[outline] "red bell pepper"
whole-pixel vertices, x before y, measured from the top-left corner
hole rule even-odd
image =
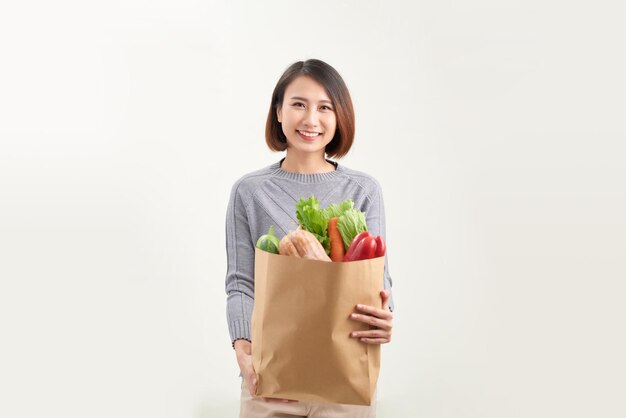
[[[374,237],[369,232],[365,231],[355,237],[349,247],[343,261],[352,261],[363,260],[383,256],[385,252],[386,247],[382,237],[378,236]]]
[[[386,249],[386,245],[384,241],[381,236],[377,236],[375,239],[377,244],[375,253],[374,257],[380,257],[385,255]]]
[[[352,240],[352,241],[344,257],[343,261],[352,261],[353,257],[354,251],[359,242],[365,238],[371,236],[371,235],[368,231],[364,231],[360,233]]]

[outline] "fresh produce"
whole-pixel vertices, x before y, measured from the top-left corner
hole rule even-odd
[[[296,213],[297,219],[301,228],[313,234],[317,240],[321,243],[327,255],[330,251],[330,244],[328,234],[328,219],[324,211],[319,208],[319,203],[315,197],[312,196],[308,199],[300,198],[296,205]]]
[[[384,256],[386,251],[386,245],[382,237],[380,236],[376,236],[375,241],[376,239],[376,245],[377,243],[376,250],[374,256],[375,257],[377,257]]]
[[[270,227],[269,232],[258,239],[256,246],[261,249],[272,253],[316,260],[340,262],[345,261],[355,261],[384,256],[386,249],[385,242],[381,236],[373,236],[367,230],[365,213],[354,208],[354,203],[350,198],[337,204],[332,204],[325,208],[320,208],[318,201],[313,195],[307,199],[301,198],[296,205],[296,214],[299,225],[295,231],[291,231],[280,240],[274,235],[274,226]]]
[[[331,261],[320,242],[315,237],[313,234],[305,230],[299,228],[290,232],[282,238],[279,244],[279,254],[315,260],[326,261]]]
[[[367,230],[365,217],[365,213],[354,209],[354,202],[350,198],[338,204],[331,204],[327,208],[321,209],[318,201],[313,195],[307,199],[301,198],[296,205],[296,213],[298,221],[301,227],[314,235],[323,246],[327,254],[330,254],[331,250],[328,227],[330,219],[334,217],[338,217],[337,226],[344,243],[344,250],[347,250],[354,237],[363,231]]]
[[[384,256],[386,249],[385,243],[381,236],[372,236],[369,232],[365,231],[356,236],[352,242],[343,260],[344,261],[355,261],[368,259],[377,257]]]
[[[343,260],[345,253],[344,243],[341,235],[337,226],[338,221],[339,217],[335,216],[335,217],[330,218],[328,225],[328,233],[330,241],[330,257],[333,262],[338,262]]]
[[[269,229],[268,233],[259,237],[256,243],[256,247],[260,249],[271,253],[278,254],[279,252],[279,241],[274,232],[274,226],[272,225]]]
[[[367,231],[365,231],[360,233],[353,239],[344,257],[343,261],[350,261],[353,259],[353,255],[358,243],[364,239],[365,238],[372,235]]]

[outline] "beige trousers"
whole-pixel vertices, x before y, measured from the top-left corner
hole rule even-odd
[[[330,404],[301,402],[289,403],[267,402],[260,398],[254,398],[251,396],[247,385],[242,377],[241,391],[240,414],[240,418],[290,418],[294,417],[325,418],[374,418],[376,409],[376,391],[374,392],[372,406],[367,406],[340,404]]]

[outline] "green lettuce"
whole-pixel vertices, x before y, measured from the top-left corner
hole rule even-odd
[[[354,203],[352,199],[348,199],[338,204],[332,204],[323,210],[328,220],[334,217],[339,217],[348,210],[353,209]]]
[[[328,254],[330,251],[330,241],[328,235],[328,219],[323,210],[320,209],[318,200],[312,195],[309,199],[300,198],[296,205],[296,213],[297,219],[301,227],[313,234],[320,243],[321,243]]]
[[[365,213],[352,208],[345,211],[339,218],[337,223],[337,227],[341,235],[344,242],[346,252],[352,240],[360,233],[367,230],[365,215]]]
[[[337,226],[343,240],[346,251],[352,241],[360,232],[367,231],[367,227],[365,217],[365,213],[354,209],[354,203],[352,199],[348,199],[343,201],[338,204],[332,204],[322,210],[319,206],[319,201],[312,195],[309,199],[300,198],[296,205],[296,213],[299,224],[304,229],[312,233],[323,246],[328,255],[330,252],[330,240],[328,236],[328,221],[333,217],[339,217]]]

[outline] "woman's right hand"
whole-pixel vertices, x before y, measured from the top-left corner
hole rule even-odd
[[[251,396],[255,397],[257,382],[257,376],[252,363],[251,343],[246,340],[237,340],[234,345],[238,364],[243,377]],[[262,398],[267,402],[299,402],[295,400],[291,400],[275,398]]]
[[[252,362],[251,343],[246,340],[237,340],[234,344],[238,364],[245,382],[250,392],[251,396],[255,396],[257,381],[257,377]]]

